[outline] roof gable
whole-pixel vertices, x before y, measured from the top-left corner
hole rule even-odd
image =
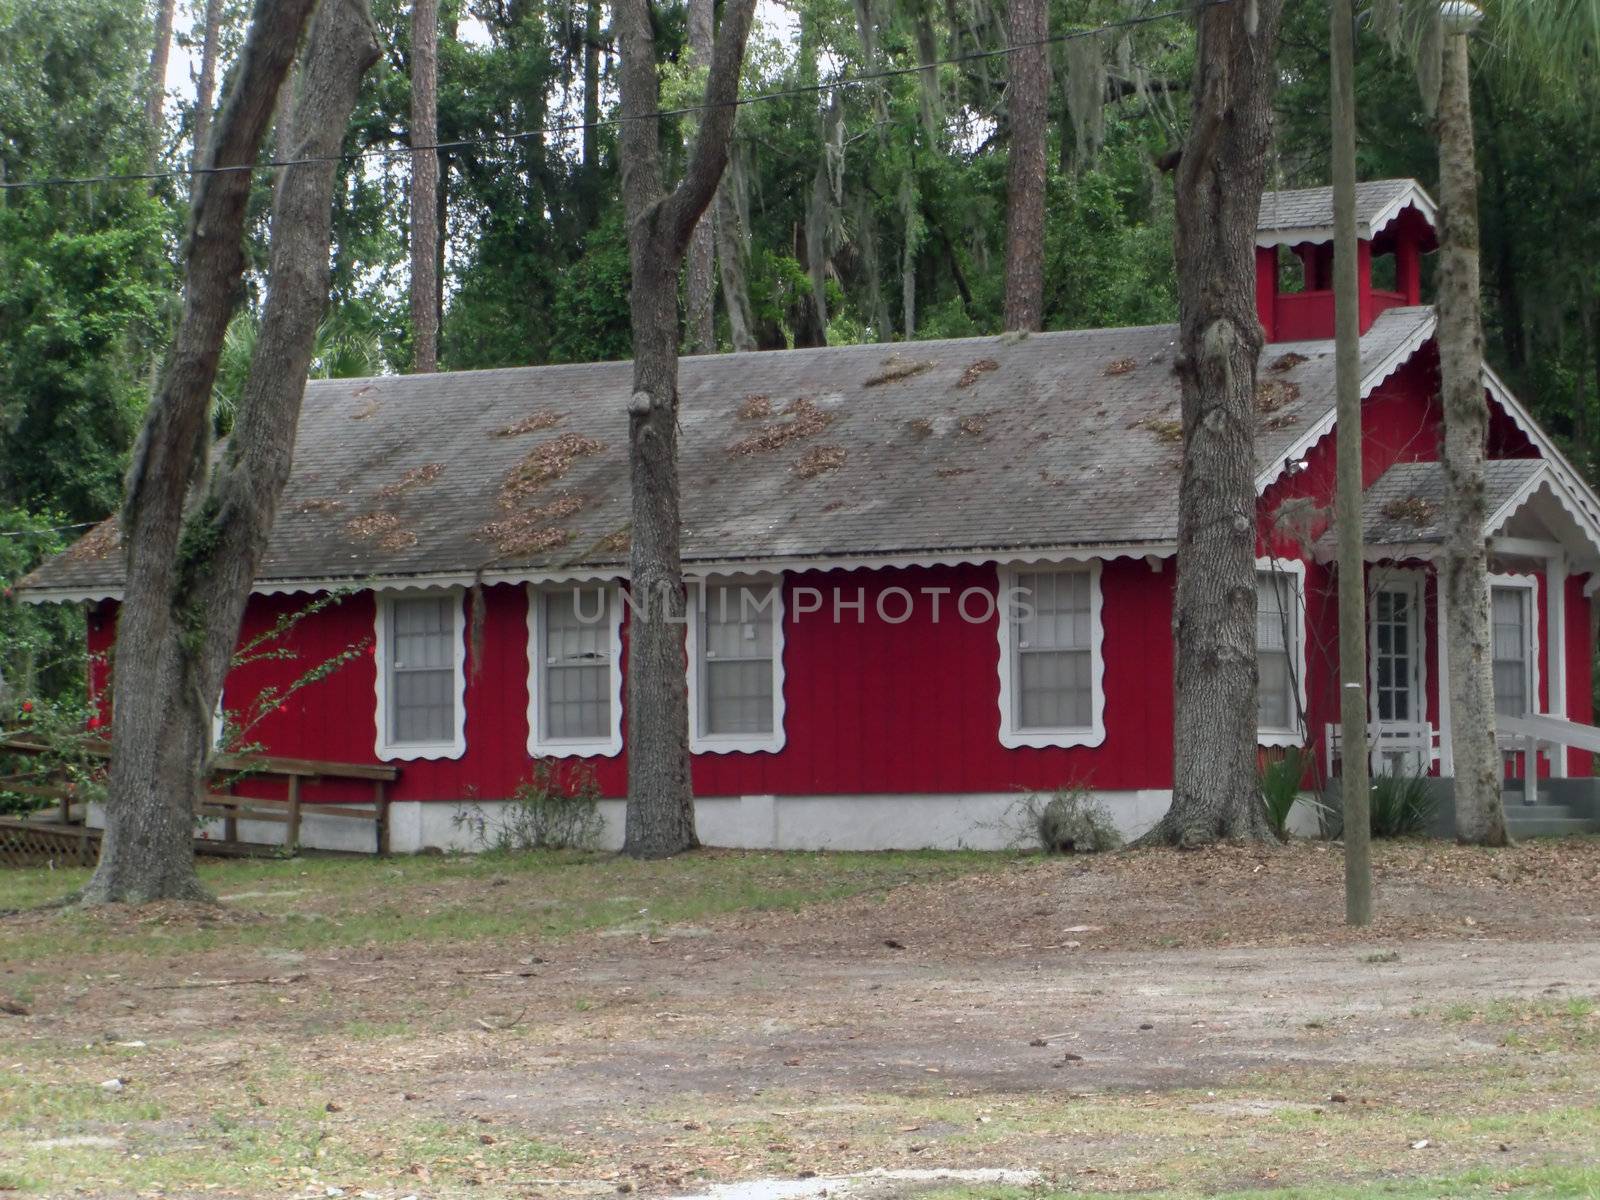
[[[1256,240],[1258,246],[1316,244],[1332,241],[1334,236],[1332,188],[1324,186],[1304,189],[1265,192],[1262,197]],[[1414,179],[1391,179],[1359,182],[1356,189],[1356,213],[1357,237],[1363,240],[1373,240],[1408,208],[1415,208],[1430,228],[1437,228],[1437,208],[1431,197]]]

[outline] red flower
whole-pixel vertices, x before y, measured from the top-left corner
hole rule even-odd
[[[287,707],[285,703],[281,703],[277,705],[277,711],[280,713],[287,713]]]
[[[23,701],[21,705],[21,711],[25,714],[30,713],[34,710],[31,701]]]
[[[103,723],[102,719],[98,714],[90,717],[87,723],[88,728],[93,729],[100,727]]]

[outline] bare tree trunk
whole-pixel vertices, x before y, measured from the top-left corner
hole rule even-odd
[[[438,277],[439,225],[437,198],[439,167],[437,125],[438,0],[413,0],[411,28],[411,165],[410,218],[411,310],[413,345],[413,372],[428,373],[438,370]]]
[[[244,263],[242,233],[252,183],[249,170],[201,176],[197,182],[188,242],[185,309],[129,473],[122,523],[128,562],[113,678],[113,737],[105,836],[99,863],[82,896],[85,904],[205,898],[192,864],[193,804],[205,779],[210,723],[254,566],[271,524],[273,504],[293,441],[293,420],[273,419],[272,405],[298,404],[317,319],[324,304],[334,162],[363,66],[376,57],[376,40],[363,0],[325,0],[303,77],[302,136],[293,143],[301,155],[329,160],[282,171],[275,202],[272,268],[268,305],[237,431],[213,483],[185,517],[192,480],[205,469],[207,409],[225,330],[236,305]],[[315,0],[259,0],[230,94],[219,118],[213,161],[222,166],[253,163],[273,118],[276,98]]]
[[[147,80],[146,105],[146,118],[153,135],[152,161],[159,156],[159,149],[164,128],[163,119],[166,90],[166,79],[172,36],[176,0],[158,0],[154,38]]]
[[[715,206],[710,206],[702,216],[695,229],[688,251],[685,275],[685,346],[689,354],[711,353],[715,351],[714,300]],[[688,32],[692,66],[703,67],[709,64],[713,40],[714,0],[688,0]]]
[[[1177,168],[1176,203],[1180,336],[1177,367],[1182,389],[1183,461],[1179,505],[1178,575],[1174,622],[1176,645],[1173,805],[1146,840],[1192,847],[1225,838],[1263,839],[1272,836],[1256,785],[1257,705],[1255,548],[1257,532],[1254,443],[1256,365],[1263,341],[1254,295],[1254,241],[1271,138],[1276,40],[1282,0],[1257,0],[1253,3],[1212,6],[1199,11],[1191,131]]]
[[[1338,543],[1339,659],[1342,763],[1341,780],[1347,924],[1370,925],[1372,889],[1367,744],[1367,661],[1363,544],[1358,250],[1356,212],[1356,155],[1354,81],[1354,23],[1351,0],[1334,0],[1330,7],[1333,148],[1333,202],[1335,235],[1336,445],[1336,523]]]
[[[193,145],[192,164],[197,167],[204,162],[215,102],[223,0],[206,0],[201,59],[193,127]]]
[[[1437,119],[1440,159],[1441,218],[1440,259],[1437,282],[1441,390],[1445,429],[1441,455],[1448,520],[1443,570],[1457,838],[1467,843],[1504,846],[1509,840],[1503,809],[1501,761],[1496,747],[1485,528],[1487,518],[1484,463],[1488,416],[1482,372],[1484,339],[1481,322],[1477,186],[1470,98],[1468,39],[1464,34],[1448,34],[1444,41]]]
[[[612,11],[621,46],[622,179],[629,234],[634,375],[629,424],[632,507],[630,583],[635,601],[630,627],[627,720],[629,793],[624,850],[635,857],[661,857],[697,846],[689,766],[683,630],[685,599],[679,542],[677,300],[677,275],[696,226],[715,194],[728,157],[744,50],[756,0],[728,0],[713,48],[702,117],[684,178],[670,194],[663,189],[658,120],[659,81],[649,0],[618,0]]]
[[[1042,325],[1045,193],[1047,176],[1046,143],[1049,76],[1046,46],[1041,43],[1048,37],[1048,8],[1044,0],[1009,0],[1009,44],[1023,47],[1007,56],[1009,75],[1006,90],[1008,140],[1004,326],[1006,330],[1038,331]]]

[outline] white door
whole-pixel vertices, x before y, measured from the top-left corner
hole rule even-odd
[[[1431,756],[1431,732],[1427,730],[1422,673],[1422,592],[1420,578],[1405,578],[1381,582],[1373,597],[1370,612],[1371,707],[1376,736],[1373,745],[1374,769],[1382,773],[1419,773],[1427,769]]]

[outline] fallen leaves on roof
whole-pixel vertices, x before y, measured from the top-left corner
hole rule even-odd
[[[564,414],[547,409],[537,409],[520,419],[494,431],[492,436],[499,438],[513,437],[541,431],[554,426],[564,419]]]
[[[793,468],[793,472],[803,479],[811,479],[842,466],[846,460],[847,454],[844,448],[837,446],[813,446],[802,455]]]
[[[573,432],[567,432],[534,448],[506,474],[499,490],[499,499],[502,507],[511,508],[520,500],[540,490],[547,484],[564,476],[577,459],[600,453],[606,447],[600,440]]]
[[[774,409],[769,397],[764,394],[751,394],[746,396],[737,409],[737,417],[742,421],[770,419],[774,414]]]
[[[350,519],[345,525],[346,533],[352,538],[373,542],[383,549],[389,551],[401,551],[416,545],[419,536],[413,531],[402,527],[398,517],[391,513],[381,512],[370,512]]]
[[[958,423],[959,432],[969,437],[980,438],[985,434],[991,413],[985,412],[980,412],[963,416]]]
[[[121,545],[120,531],[116,518],[111,518],[93,528],[64,552],[64,557],[70,561],[103,560]]]
[[[999,364],[994,358],[983,358],[972,363],[963,372],[955,385],[959,388],[965,388],[971,386],[984,374],[995,371],[999,368]]]
[[[932,421],[924,417],[917,417],[906,422],[906,427],[918,440],[931,436],[935,430]]]
[[[930,360],[914,360],[905,358],[898,354],[894,354],[883,360],[883,369],[877,374],[866,379],[863,384],[864,387],[875,387],[913,377],[933,368],[936,364]]]
[[[1298,384],[1282,380],[1259,380],[1256,385],[1255,400],[1257,411],[1269,415],[1300,397],[1301,390]]]
[[[1180,443],[1183,435],[1182,422],[1176,419],[1150,416],[1135,421],[1130,427],[1143,429],[1153,434],[1162,442],[1173,444]]]
[[[445,470],[442,463],[429,463],[407,470],[400,479],[382,486],[377,493],[378,497],[384,499],[396,498],[417,487],[432,483]]]
[[[1112,377],[1123,375],[1131,372],[1137,368],[1136,360],[1124,357],[1115,359],[1108,363],[1104,369],[1104,375]]]
[[[741,440],[730,447],[728,453],[735,456],[746,456],[778,450],[797,440],[814,436],[824,430],[832,421],[832,415],[818,408],[809,398],[801,397],[789,404],[781,413],[779,423]]]
[[[1308,361],[1307,356],[1291,351],[1283,354],[1271,362],[1269,370],[1280,373],[1286,372]]]
[[[330,497],[307,498],[296,506],[295,511],[303,515],[320,514],[327,514],[339,511],[344,507],[343,501]]]
[[[1380,511],[1384,517],[1392,521],[1407,523],[1420,528],[1429,525],[1433,520],[1438,510],[1432,502],[1417,496],[1408,496],[1391,499],[1382,506]]]

